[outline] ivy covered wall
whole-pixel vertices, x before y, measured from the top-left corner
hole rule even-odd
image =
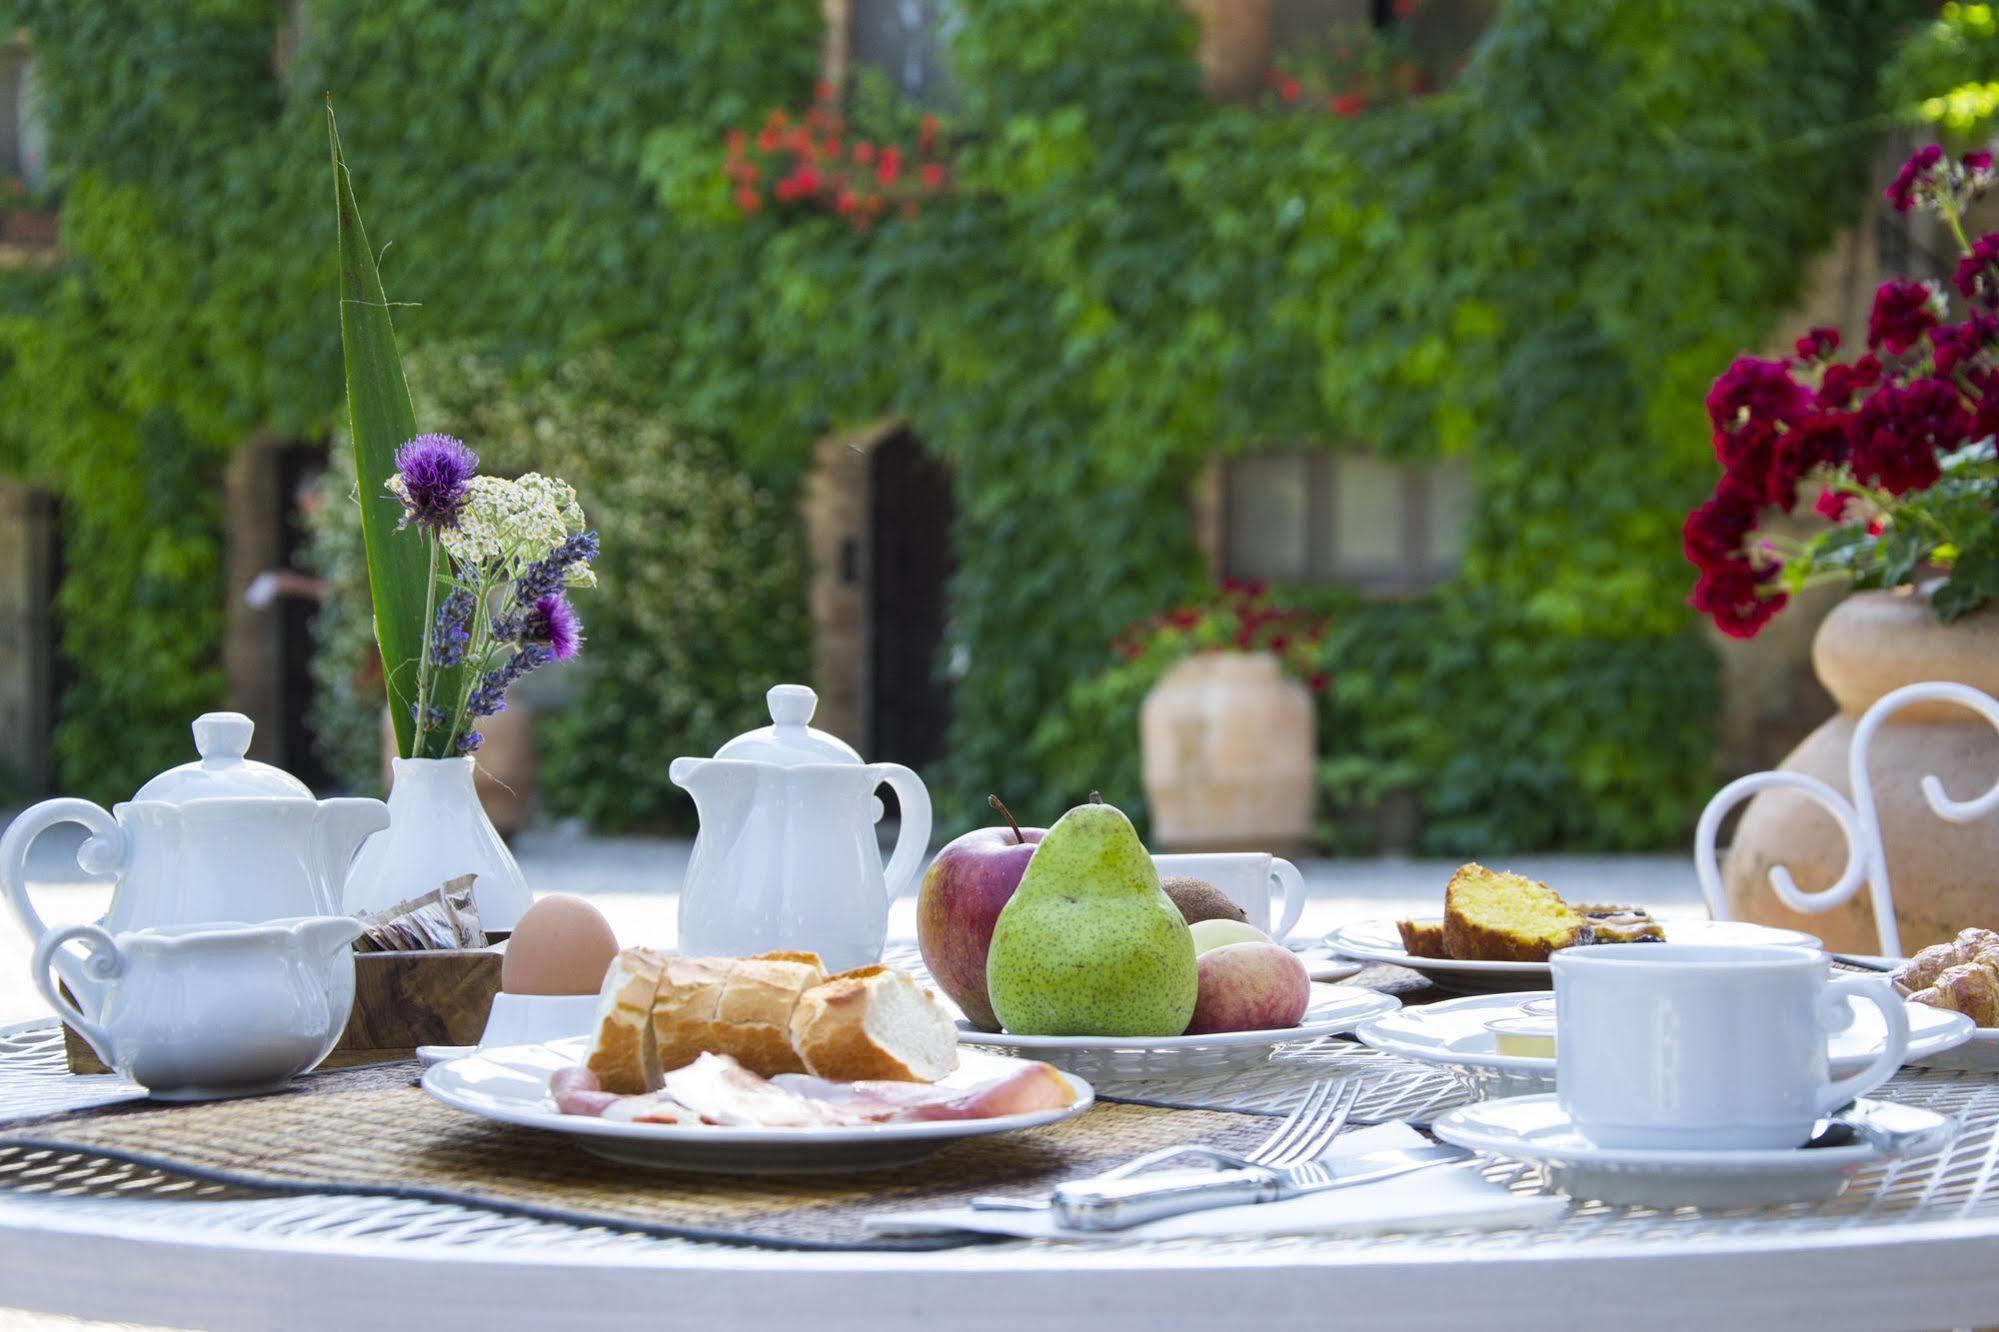
[[[814,210],[739,212],[722,173],[724,132],[810,103],[820,34],[811,1],[630,3],[311,1],[296,52],[279,74],[274,6],[225,0],[197,8],[18,0],[13,13],[38,50],[63,183],[63,264],[0,282],[0,460],[61,490],[75,541],[63,625],[80,676],[61,730],[66,785],[116,794],[178,752],[183,718],[215,695],[217,467],[249,430],[323,431],[339,394],[321,92],[331,88],[387,282],[405,344],[461,339],[525,373],[608,347],[637,402],[658,404],[782,491],[827,429],[897,411],[952,464],[959,503],[950,631],[964,663],[941,794],[947,823],[974,818],[988,788],[1044,820],[1093,785],[1137,796],[1129,696],[1092,686],[1118,629],[1182,596],[1202,575],[1187,510],[1187,487],[1214,452],[1274,442],[1363,440],[1395,457],[1463,456],[1475,477],[1479,509],[1462,573],[1432,596],[1389,606],[1336,601],[1328,777],[1349,800],[1415,799],[1431,847],[1662,845],[1678,837],[1711,782],[1714,663],[1684,607],[1677,525],[1709,466],[1699,407],[1705,381],[1795,299],[1807,260],[1861,205],[1880,60],[1906,11],[1861,0],[1509,0],[1467,66],[1443,92],[1351,117],[1212,107],[1198,93],[1191,22],[1171,0],[970,4],[952,46],[958,106],[946,122],[950,192],[864,233]],[[756,672],[753,644],[727,657]]]

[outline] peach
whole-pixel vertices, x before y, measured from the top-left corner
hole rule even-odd
[[[1194,1014],[1186,1030],[1187,1035],[1290,1028],[1299,1024],[1309,1003],[1310,983],[1305,964],[1290,950],[1275,942],[1247,941],[1214,948],[1197,956],[1198,990]]]

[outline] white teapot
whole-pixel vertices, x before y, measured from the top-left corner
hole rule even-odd
[[[850,745],[808,726],[817,696],[805,685],[776,685],[766,695],[773,723],[723,744],[712,759],[677,757],[669,768],[670,779],[692,793],[701,822],[679,903],[679,950],[694,955],[740,956],[775,950],[816,951],[831,970],[843,970],[879,961],[886,934],[889,903],[917,879],[932,828],[928,791],[913,770],[893,763],[864,764]],[[898,840],[884,872],[874,826],[884,813],[874,790],[885,782],[896,794],[902,811]]]
[[[319,916],[262,923],[173,926],[111,934],[95,924],[60,927],[42,937],[33,954],[34,979],[43,996],[112,1068],[136,1081],[159,1100],[201,1100],[275,1092],[322,1061],[346,1029],[356,987],[352,943],[363,927],[353,916]],[[72,956],[60,949],[74,939],[90,949],[78,967],[94,981],[91,999],[72,1004],[53,986],[50,963]]]
[[[340,913],[344,880],[355,851],[370,834],[389,826],[388,808],[378,800],[351,798],[316,800],[302,782],[274,767],[244,758],[253,732],[250,718],[234,713],[209,713],[192,723],[199,760],[161,773],[110,812],[87,800],[60,797],[29,808],[0,835],[0,890],[32,941],[49,934],[27,894],[27,858],[30,844],[42,831],[64,822],[80,823],[94,834],[78,848],[77,862],[90,873],[118,876],[109,908],[99,925],[112,934],[147,928],[225,922],[251,923]],[[84,1007],[94,1011],[102,985],[72,952],[58,950],[53,964]]]

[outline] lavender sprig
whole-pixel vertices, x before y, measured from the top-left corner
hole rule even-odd
[[[515,580],[514,599],[517,605],[526,606],[548,596],[561,592],[566,585],[569,571],[575,564],[593,561],[599,553],[598,537],[593,531],[586,531],[568,537],[544,558],[527,567]]]
[[[524,675],[554,659],[552,650],[544,645],[530,644],[520,648],[498,666],[486,673],[468,697],[465,709],[467,717],[481,717],[497,715],[504,710],[506,691]]]
[[[452,591],[437,609],[432,636],[430,659],[433,666],[444,670],[457,665],[463,658],[472,636],[471,624],[476,604],[472,594],[463,587]]]

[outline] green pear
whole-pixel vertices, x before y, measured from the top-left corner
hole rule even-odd
[[[1193,938],[1181,913],[1163,890],[1151,859],[1127,816],[1093,795],[1092,802],[1070,810],[1049,829],[996,922],[987,958],[987,984],[993,1011],[1007,1032],[1025,1035],[1177,1036],[1184,1032],[1194,1012],[1198,975]]]

